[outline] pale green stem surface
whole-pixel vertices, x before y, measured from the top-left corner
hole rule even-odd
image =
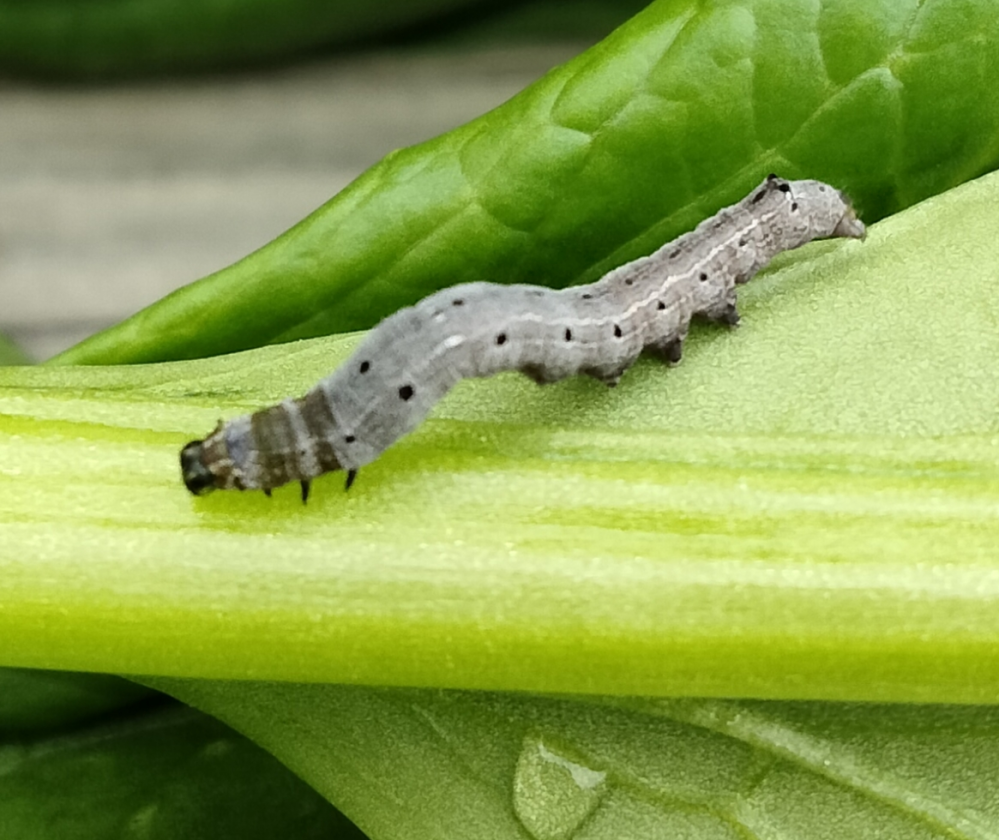
[[[350,494],[342,493],[342,474],[318,481],[307,508],[290,488],[274,495],[222,493],[194,500],[178,480],[177,450],[225,417],[303,390],[341,361],[355,339],[319,340],[198,362],[127,368],[8,369],[0,381],[0,664],[165,675],[601,693],[994,702],[999,694],[999,303],[994,292],[999,178],[988,176],[875,225],[867,242],[830,242],[793,254],[742,293],[743,329],[701,329],[677,370],[643,362],[613,392],[582,378],[542,390],[517,376],[462,384],[427,424],[363,471]]]

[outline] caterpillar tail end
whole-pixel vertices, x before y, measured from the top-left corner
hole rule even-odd
[[[183,480],[188,490],[196,496],[206,495],[216,489],[216,478],[204,463],[202,457],[204,441],[197,440],[189,443],[182,448],[180,455],[180,461]]]

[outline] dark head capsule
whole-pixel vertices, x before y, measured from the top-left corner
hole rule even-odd
[[[216,488],[215,477],[202,461],[203,441],[197,440],[189,443],[182,449],[180,456],[183,480],[188,490],[195,495],[205,495]]]

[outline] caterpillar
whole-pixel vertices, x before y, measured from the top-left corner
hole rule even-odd
[[[670,363],[679,362],[691,319],[696,315],[734,327],[739,323],[735,290],[778,254],[818,238],[839,237],[864,238],[866,231],[844,193],[815,180],[788,181],[771,174],[743,200],[726,208],[655,252],[614,269],[592,284],[555,290],[534,286],[474,282],[443,289],[387,317],[371,330],[348,361],[299,399],[287,399],[274,406],[220,423],[206,438],[188,443],[179,454],[186,488],[198,496],[216,489],[271,489],[292,481],[300,482],[303,503],[309,498],[310,480],[328,471],[345,470],[348,490],[362,467],[421,423],[432,408],[459,380],[516,370],[542,385],[584,373],[612,387],[643,350],[651,350]]]

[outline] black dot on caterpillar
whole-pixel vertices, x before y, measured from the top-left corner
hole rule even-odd
[[[270,489],[295,480],[301,483],[303,503],[308,498],[312,479],[326,472],[345,469],[347,489],[353,484],[359,469],[421,423],[435,403],[461,379],[518,370],[541,385],[585,373],[613,387],[645,347],[654,350],[671,365],[679,362],[691,318],[696,314],[733,327],[740,321],[735,302],[736,286],[747,281],[777,254],[821,237],[863,238],[865,229],[842,192],[814,180],[786,181],[772,174],[748,196],[652,254],[616,268],[588,286],[556,291],[531,286],[472,283],[445,289],[383,320],[368,334],[352,358],[302,397],[224,422],[205,438],[186,444],[179,457],[186,487],[197,496],[218,489]],[[366,376],[377,364],[379,375]]]

